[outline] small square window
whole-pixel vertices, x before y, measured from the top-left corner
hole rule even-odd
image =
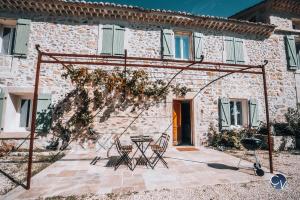
[[[190,49],[191,45],[190,46],[191,40],[190,42],[191,38],[190,35],[186,33],[175,33],[175,58],[178,59],[186,60],[190,59],[191,51]]]

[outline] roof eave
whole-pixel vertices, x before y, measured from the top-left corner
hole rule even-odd
[[[216,30],[236,32],[242,34],[251,34],[265,36],[270,36],[276,27],[273,25],[258,23],[254,23],[240,20],[215,17],[193,15],[189,13],[160,10],[146,9],[136,7],[106,3],[74,2],[67,2],[59,0],[29,0],[25,1],[19,0],[0,0],[0,10],[19,13],[19,11],[34,13],[54,14],[57,16],[79,16],[96,17],[110,19],[124,20],[134,22],[152,23],[159,24],[201,28],[211,29]]]

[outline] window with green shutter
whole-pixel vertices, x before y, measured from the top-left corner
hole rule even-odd
[[[30,27],[31,20],[25,19],[18,19],[17,22],[15,36],[14,45],[13,54],[21,56],[26,56],[26,55],[28,51],[28,43],[29,39]]]
[[[235,59],[235,63],[238,64],[245,64],[244,48],[244,44],[242,39],[238,38],[234,38],[234,45]]]
[[[52,118],[52,114],[51,103],[52,102],[51,98],[51,94],[39,94],[38,97],[37,107],[36,122],[36,132],[41,132],[45,133],[49,131],[51,127]]]
[[[249,119],[250,127],[252,128],[256,128],[258,127],[260,122],[259,121],[258,104],[256,100],[254,99],[250,99],[249,102]]]
[[[15,27],[13,26],[5,26],[0,24],[0,54],[5,55],[12,55],[13,53],[14,45]]]
[[[230,100],[227,98],[220,98],[219,101],[219,124],[220,130],[228,130],[230,127],[230,121],[231,123],[230,114]]]
[[[219,118],[220,130],[227,130],[231,128],[247,127],[248,125],[248,115],[249,117],[248,100],[246,99],[236,99],[220,98],[219,101]],[[254,117],[258,117],[255,114]]]
[[[225,45],[226,61],[226,63],[235,64],[245,64],[244,45],[243,40],[239,38],[229,37],[225,37],[224,41]]]
[[[300,68],[300,39],[295,37],[296,36],[290,35],[286,35],[285,38],[286,54],[287,58],[288,68],[292,70],[295,70]],[[299,40],[296,40],[297,39]]]
[[[201,57],[203,53],[203,34],[201,33],[195,32],[193,33],[194,45],[194,57],[196,61],[202,60],[201,59]]]
[[[173,30],[167,29],[163,29],[162,32],[162,57],[165,59],[170,59],[174,58],[174,34]]]
[[[124,55],[124,44],[125,28],[117,25],[103,25],[102,30],[103,30],[102,39],[102,49],[101,54],[110,55],[120,56]]]

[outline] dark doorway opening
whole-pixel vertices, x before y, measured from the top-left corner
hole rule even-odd
[[[174,100],[173,103],[173,145],[192,145],[192,140],[191,121],[191,101],[184,100]]]
[[[190,105],[190,101],[183,101],[181,105],[181,109],[182,119],[181,117],[182,123],[182,135],[181,133],[182,138],[181,138],[183,146],[184,145],[191,145],[191,124]]]

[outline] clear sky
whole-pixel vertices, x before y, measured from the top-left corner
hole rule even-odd
[[[137,6],[146,8],[163,9],[177,11],[182,11],[189,12],[194,14],[227,17],[237,12],[253,5],[262,1],[263,0],[88,0],[90,1],[94,1],[111,2],[119,4],[123,4]]]

